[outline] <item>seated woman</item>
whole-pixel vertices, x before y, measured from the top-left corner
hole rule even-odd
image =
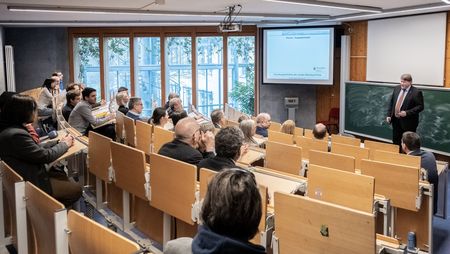
[[[259,147],[259,145],[255,139],[254,138],[254,137],[256,133],[256,125],[254,121],[252,120],[243,120],[239,125],[240,129],[241,129],[244,135],[244,144],[246,144],[250,147]]]
[[[42,86],[43,87],[42,91],[39,96],[38,101],[38,116],[45,117],[52,116],[53,112],[52,106],[54,93],[55,93],[56,86],[59,85],[59,78],[55,76],[56,77],[49,78],[45,80]]]
[[[153,125],[154,126],[162,128],[165,126],[169,119],[169,117],[167,111],[162,107],[158,107],[154,109],[152,116],[148,121],[148,123]]]
[[[247,170],[237,169],[229,169],[222,171],[215,176],[208,185],[208,189],[203,204],[201,214],[201,218],[203,225],[199,226],[199,230],[192,242],[187,238],[181,238],[168,242],[164,254],[190,253],[196,254],[213,253],[266,254],[265,249],[261,246],[248,242],[256,235],[262,214],[261,207],[261,197],[253,174]]]
[[[37,113],[37,105],[33,98],[23,95],[15,94],[4,106],[2,112],[2,120],[0,128],[0,147],[0,158],[3,160],[27,181],[29,181],[67,206],[71,205],[80,198],[82,193],[81,186],[75,183],[70,182],[64,172],[56,169],[51,169],[48,173],[44,164],[48,164],[56,160],[68,150],[73,144],[73,137],[69,135],[63,137],[58,141],[50,141],[45,143],[39,144],[39,140],[34,139],[27,126],[35,120]]]
[[[295,131],[295,122],[292,120],[287,120],[281,125],[280,132],[287,134],[289,134],[293,135]]]

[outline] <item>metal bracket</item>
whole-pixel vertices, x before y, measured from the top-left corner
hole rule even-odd
[[[272,235],[272,244],[273,254],[279,254],[279,239],[275,234],[274,232]]]
[[[145,191],[145,195],[150,202],[151,200],[151,194],[150,177],[150,172],[145,172],[144,174],[145,182],[144,187]]]
[[[202,203],[202,201],[200,201],[200,195],[199,191],[196,191],[195,194],[195,201],[192,205],[191,212],[191,217],[192,221],[199,223],[200,219],[200,214]]]
[[[260,244],[267,250],[270,245],[271,247],[271,242],[274,229],[274,215],[272,214],[266,218],[266,226],[263,232],[261,232],[260,240]]]

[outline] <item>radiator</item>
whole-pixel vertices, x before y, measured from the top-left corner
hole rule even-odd
[[[5,48],[6,71],[6,77],[7,91],[11,92],[15,92],[16,90],[15,79],[14,60],[14,54],[13,47],[9,45],[6,45]]]

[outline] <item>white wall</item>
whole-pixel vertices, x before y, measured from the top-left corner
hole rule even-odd
[[[4,49],[4,32],[3,27],[0,26],[0,94],[4,92],[6,89],[6,85],[5,68]]]

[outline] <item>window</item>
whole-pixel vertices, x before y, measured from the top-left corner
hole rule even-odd
[[[74,45],[74,81],[78,83],[79,82],[86,84],[86,86],[91,87],[96,89],[98,98],[102,97],[101,96],[100,66],[100,60],[99,39],[94,37],[84,37],[80,38],[74,38]]]
[[[160,37],[139,37],[135,39],[134,49],[135,51],[135,93],[137,97],[141,97],[144,105],[143,115],[147,116],[151,116],[153,109],[153,104],[160,107],[161,101],[161,68],[160,45]]]
[[[192,102],[192,42],[191,37],[167,37],[166,42],[166,94],[173,92],[178,93],[186,110]]]
[[[115,37],[111,38],[105,38],[105,75],[106,99],[114,98],[115,94],[116,94],[119,87],[126,87],[130,90],[130,43],[128,37]]]
[[[222,108],[223,100],[223,39],[222,37],[197,37],[197,82],[197,107],[199,112],[207,116],[211,113],[211,111],[218,108]]]
[[[228,38],[228,103],[233,107],[245,113],[253,115],[254,111],[254,101],[255,95],[254,91],[255,73],[255,36],[232,36]]]

